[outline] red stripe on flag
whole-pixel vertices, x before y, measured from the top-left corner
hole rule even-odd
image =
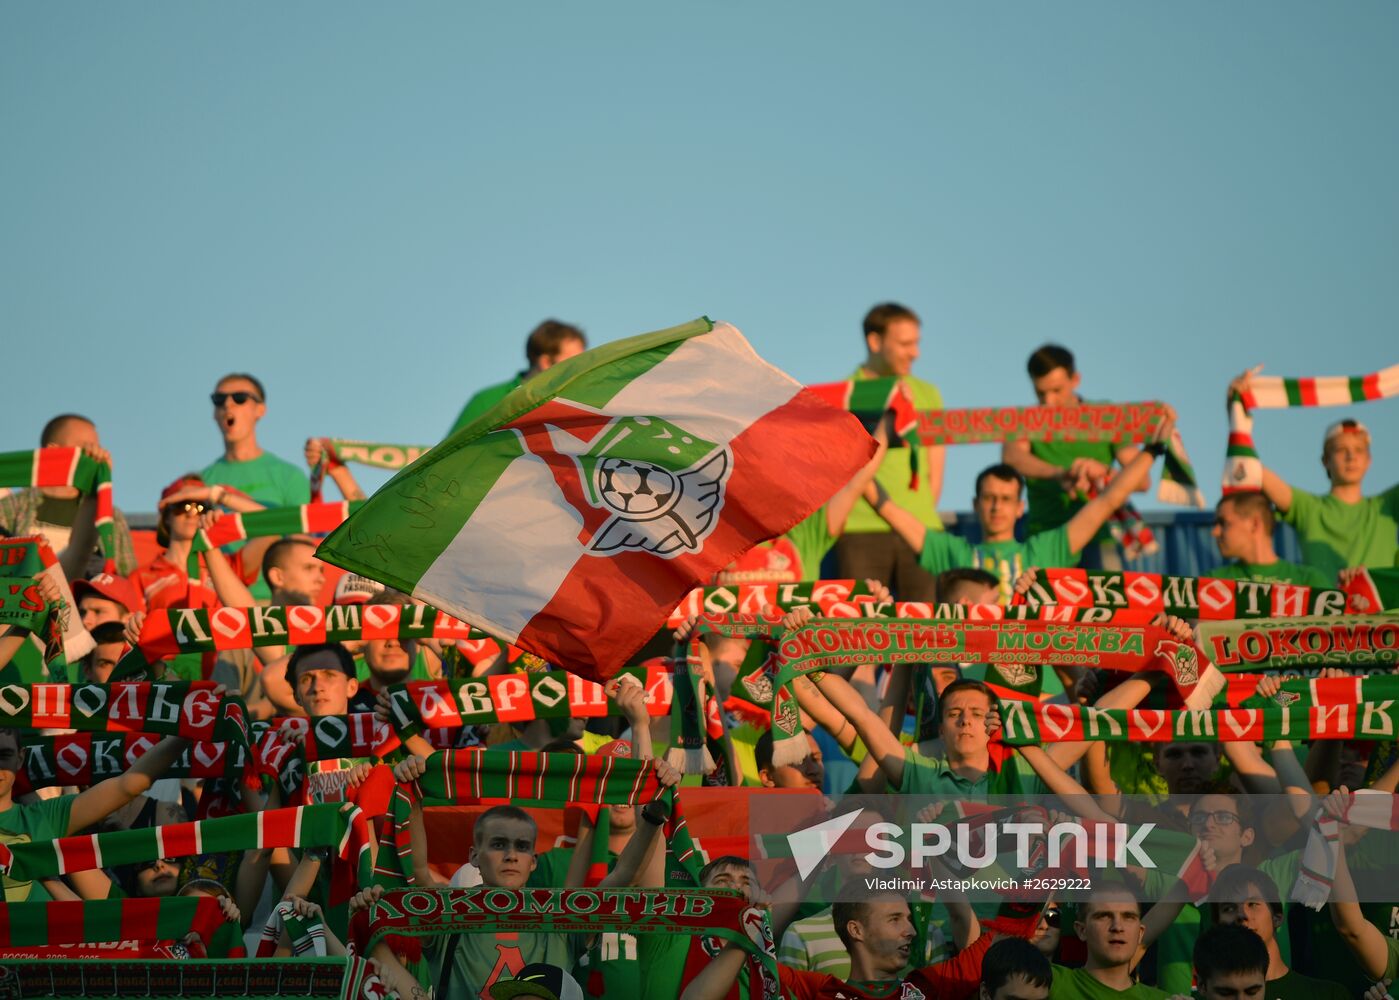
[[[385,639],[398,637],[402,609],[399,605],[367,604],[361,608],[361,630],[363,639]]]
[[[1298,391],[1299,396],[1304,406],[1317,406],[1317,390],[1315,378],[1309,377],[1297,378]]]
[[[262,826],[262,847],[284,847],[295,846],[297,822],[300,809],[296,807],[265,811],[260,814]]]
[[[44,447],[36,450],[33,471],[33,486],[40,487],[64,486],[71,484],[78,460],[79,448]]]
[[[65,684],[34,684],[31,689],[31,723],[34,728],[69,728],[71,721],[71,708],[70,697],[72,686]]]
[[[1255,443],[1250,433],[1242,432],[1231,432],[1228,437],[1228,445],[1236,447],[1245,447],[1251,449],[1255,449]]]
[[[0,906],[0,946],[7,946],[11,944],[11,929],[8,906]]]
[[[1383,398],[1380,383],[1380,377],[1381,373],[1375,372],[1364,376],[1362,379],[1362,391],[1366,400],[1372,400]]]
[[[242,515],[237,513],[224,515],[202,532],[211,548],[220,548],[228,544],[241,540],[246,537],[242,521]]]
[[[581,557],[554,595],[523,628],[517,644],[586,677],[610,677],[662,627],[668,615],[695,584],[708,579],[759,540],[782,534],[837,491],[870,456],[874,444],[852,415],[836,413],[812,394],[804,391],[758,420],[729,442],[734,464],[720,518],[698,553],[665,559],[635,550],[609,557]],[[815,429],[825,434],[819,454],[794,452],[791,442],[810,439]]]
[[[98,525],[113,521],[114,511],[111,482],[101,484],[97,489],[96,494],[95,521]]]

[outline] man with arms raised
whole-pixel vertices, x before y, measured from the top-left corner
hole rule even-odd
[[[1138,486],[1149,479],[1151,465],[1162,446],[1152,445],[1138,453],[1102,493],[1079,509],[1064,525],[1029,536],[1025,542],[1015,540],[1015,525],[1024,511],[1022,475],[1009,465],[997,464],[982,471],[976,480],[973,506],[981,528],[982,540],[975,545],[958,536],[932,530],[888,495],[877,478],[865,492],[871,506],[919,555],[920,566],[934,574],[958,567],[975,566],[996,574],[1001,581],[1003,603],[1008,603],[1013,585],[1022,572],[1033,567],[1065,567],[1074,565],[1081,551]],[[1163,441],[1170,432],[1173,419],[1162,428]]]
[[[1019,471],[1026,479],[1028,506],[1027,534],[1032,535],[1051,530],[1067,522],[1086,503],[1080,497],[1096,484],[1108,479],[1115,461],[1125,468],[1140,450],[1134,445],[1104,442],[1014,440],[1003,444],[1002,461]],[[1073,354],[1059,345],[1045,344],[1032,353],[1026,365],[1039,405],[1050,407],[1078,406],[1085,402],[1079,395],[1081,376],[1076,370]],[[1121,569],[1111,537],[1101,529],[1084,552],[1085,564],[1112,569]],[[1148,488],[1149,480],[1136,487],[1138,493]]]
[[[1374,497],[1362,496],[1363,480],[1371,465],[1371,436],[1364,424],[1350,418],[1331,423],[1324,436],[1321,460],[1331,487],[1326,495],[1318,495],[1291,486],[1264,465],[1262,472],[1262,491],[1282,515],[1282,520],[1297,529],[1305,562],[1332,580],[1341,569],[1358,566],[1393,566],[1399,553],[1399,484]],[[1230,399],[1248,393],[1253,372],[1247,372],[1230,384]]]

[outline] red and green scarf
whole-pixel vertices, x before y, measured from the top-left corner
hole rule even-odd
[[[888,447],[906,447],[910,448],[911,468],[910,489],[918,489],[918,453],[920,442],[918,415],[906,388],[897,377],[871,379],[854,379],[841,382],[809,386],[808,390],[836,408],[848,411],[860,418],[866,429],[872,432],[888,413],[892,416],[892,434]]]
[[[24,769],[16,775],[15,793],[20,794],[40,788],[70,786],[84,788],[124,773],[160,741],[161,736],[143,733],[111,733],[78,732],[54,735],[27,733],[24,737]],[[160,777],[212,779],[235,773],[271,774],[291,747],[274,741],[254,738],[250,756],[235,743],[199,741],[191,744]]]
[[[1199,641],[1215,665],[1222,671],[1285,669],[1323,665],[1372,665],[1389,666],[1399,663],[1399,616],[1308,617],[1238,621],[1205,621],[1199,625]]]
[[[607,697],[601,684],[564,671],[555,670],[544,672],[514,672],[458,681],[418,681],[393,685],[388,689],[393,727],[403,738],[432,728],[455,728],[501,722],[510,723],[557,718],[594,718],[621,714],[615,702]],[[647,667],[627,668],[618,674],[632,676],[646,688],[648,712],[658,716],[671,710],[671,673],[654,663]]]
[[[1340,616],[1362,609],[1342,590],[1244,580],[1167,576],[1145,573],[1072,569],[1039,569],[1029,591],[1015,599],[1032,607],[1057,606],[1129,609],[1202,620],[1222,620],[1268,618],[1288,616]],[[1380,591],[1376,589],[1372,600],[1380,601]]]
[[[103,553],[108,557],[106,567],[109,572],[115,572],[113,558],[115,529],[110,466],[95,461],[79,448],[46,447],[34,450],[0,453],[0,486],[43,488],[48,487],[74,487],[84,494],[96,496],[95,523]]]
[[[717,938],[736,944],[760,959],[763,997],[774,998],[778,995],[777,970],[771,930],[765,911],[749,905],[741,895],[729,891],[614,889],[511,889],[481,887],[469,889],[406,889],[386,893],[371,907],[365,951],[387,936],[429,936],[466,933],[553,933],[592,934],[611,929],[636,934],[681,934]]]
[[[363,812],[357,808],[330,804],[269,810],[205,820],[7,845],[0,845],[0,871],[16,879],[40,879],[116,865],[125,865],[158,859],[276,847],[298,848],[327,847],[353,870],[360,884],[366,884],[370,873],[369,826]]]
[[[202,681],[171,683],[124,682],[109,685],[21,684],[0,685],[0,728],[51,728],[76,729],[88,732],[141,732],[183,737],[195,741],[230,742],[247,747],[246,711],[241,696],[214,694],[215,683]]]
[[[1383,370],[1360,376],[1306,377],[1298,378],[1252,375],[1248,393],[1231,395],[1229,402],[1230,428],[1222,486],[1224,493],[1262,490],[1262,467],[1253,438],[1252,410],[1263,409],[1340,406],[1399,396],[1399,364]]]
[[[771,636],[778,650],[768,669],[774,693],[788,686],[797,676],[821,670],[871,663],[905,664],[982,662],[993,664],[1049,666],[1062,665],[1126,671],[1158,670],[1168,674],[1187,707],[1206,707],[1225,682],[1194,646],[1177,642],[1164,628],[1145,624],[1111,625],[1035,621],[1015,622],[1001,621],[983,622],[924,619],[819,619],[784,634],[771,619],[754,616],[707,616],[701,619],[698,630],[736,636]],[[775,700],[773,717],[774,763],[798,763],[808,750],[799,719],[784,718]]]
[[[364,501],[318,503],[250,512],[225,514],[209,528],[201,530],[191,545],[191,556],[216,548],[252,538],[301,534],[325,534],[340,526],[352,512],[361,507]]]
[[[0,907],[0,958],[78,958],[74,948],[64,946],[131,941],[139,946],[135,954],[123,950],[121,957],[172,957],[158,945],[181,940],[193,930],[203,942],[213,942],[226,923],[217,898],[168,897],[164,898],[10,903]],[[93,952],[90,957],[102,957],[102,952]],[[118,957],[107,949],[108,957]]]

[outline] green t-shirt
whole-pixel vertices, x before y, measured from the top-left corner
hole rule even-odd
[[[268,508],[299,506],[310,502],[309,479],[301,469],[264,450],[257,458],[240,462],[230,462],[221,458],[208,465],[201,474],[206,483],[227,485],[237,489]],[[270,597],[270,589],[260,574],[249,588],[255,598],[264,601]],[[241,542],[226,547],[230,551],[235,551],[243,546]]]
[[[1026,478],[1026,491],[1028,506],[1026,531],[1030,535],[1062,526],[1084,506],[1085,501],[1071,496],[1057,479]],[[1115,459],[1116,445],[1110,442],[1069,441],[1031,441],[1029,450],[1033,456],[1062,469],[1069,469],[1077,458],[1092,458],[1111,469]],[[1100,531],[1098,541],[1110,537],[1105,526]]]
[[[1308,913],[1308,926],[1311,942],[1307,961],[1303,966],[1310,972],[1324,972],[1328,979],[1342,984],[1353,996],[1360,996],[1373,982],[1361,967],[1354,954],[1339,933],[1328,909]],[[1392,942],[1399,936],[1399,904],[1386,903],[1361,903],[1362,915]],[[1354,858],[1348,856],[1347,863],[1356,871]]]
[[[936,498],[931,495],[927,479],[927,453],[926,446],[919,449],[919,481],[915,490],[911,488],[913,448],[889,448],[875,476],[894,502],[914,515],[932,531],[939,532],[944,529],[936,510]],[[861,497],[856,501],[845,526],[846,533],[888,533],[892,529]],[[906,375],[901,381],[908,388],[916,410],[941,409],[944,404],[939,390],[934,384]],[[854,380],[866,380],[871,377],[861,366],[849,377]]]
[[[974,781],[953,772],[945,756],[930,756],[922,754],[912,747],[906,747],[901,781],[898,791],[902,794],[943,795],[971,795],[975,796],[1021,794],[1032,794],[1039,789],[1026,788],[1015,766],[1005,766],[987,771],[979,780]]]
[[[303,470],[264,450],[257,458],[239,462],[231,462],[221,458],[208,465],[200,474],[206,483],[230,486],[246,494],[259,503],[271,508],[303,505],[310,502],[309,480]]]
[[[1280,560],[1269,564],[1260,564],[1236,562],[1214,568],[1204,576],[1222,579],[1243,580],[1300,585],[1316,588],[1334,588],[1337,584],[1335,577],[1328,578],[1324,573],[1313,567]]]
[[[525,372],[521,372],[510,380],[482,389],[470,398],[464,406],[449,431],[449,435],[459,430],[486,412],[506,397],[509,393],[522,384]]]
[[[1354,504],[1343,503],[1329,494],[1321,496],[1293,488],[1292,504],[1282,516],[1283,521],[1294,526],[1298,534],[1305,561],[1333,580],[1340,569],[1357,566],[1393,567],[1399,552],[1399,484],[1378,495],[1365,498]]]
[[[54,840],[68,835],[71,810],[76,795],[67,795],[26,804],[15,804],[0,814],[0,844],[8,845]],[[53,898],[40,881],[16,880],[6,874],[2,877],[6,902],[46,902]]]
[[[836,538],[830,532],[824,505],[784,534],[772,540],[758,544],[717,574],[716,583],[722,585],[737,585],[751,583],[792,583],[821,579],[820,567],[825,555],[835,546]]]
[[[1103,984],[1090,975],[1086,969],[1053,965],[1053,979],[1050,992],[1050,1000],[1166,1000],[1169,994],[1153,987],[1139,983],[1125,990],[1115,990]],[[1188,986],[1185,993],[1189,993]]]
[[[501,978],[512,978],[526,965],[544,962],[570,971],[587,946],[581,935],[550,933],[464,933],[434,937],[424,951],[431,977],[427,985],[439,987],[437,996],[470,998],[487,993],[488,988]],[[445,990],[441,989],[443,968],[450,952],[453,970]]]
[[[972,544],[962,537],[945,533],[927,532],[919,562],[922,568],[935,575],[954,568],[971,567],[984,569],[1001,578],[1001,596],[1007,604],[1016,579],[1024,570],[1032,567],[1055,568],[1074,566],[1078,554],[1070,549],[1066,527],[1062,527],[1031,536],[1024,542],[1013,540]]]
[[[1385,941],[1387,952],[1387,960],[1384,978],[1394,981],[1399,975],[1399,938],[1387,937]]]
[[[1265,1000],[1348,1000],[1353,995],[1337,982],[1305,976],[1290,969],[1284,976],[1266,981]]]

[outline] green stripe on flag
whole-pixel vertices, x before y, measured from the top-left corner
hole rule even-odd
[[[1299,380],[1290,378],[1284,378],[1283,384],[1287,397],[1289,406],[1304,406],[1300,390],[1300,384]]]
[[[1367,401],[1364,385],[1364,377],[1357,377],[1353,376],[1348,378],[1348,385],[1350,398],[1352,402],[1363,402]]]

